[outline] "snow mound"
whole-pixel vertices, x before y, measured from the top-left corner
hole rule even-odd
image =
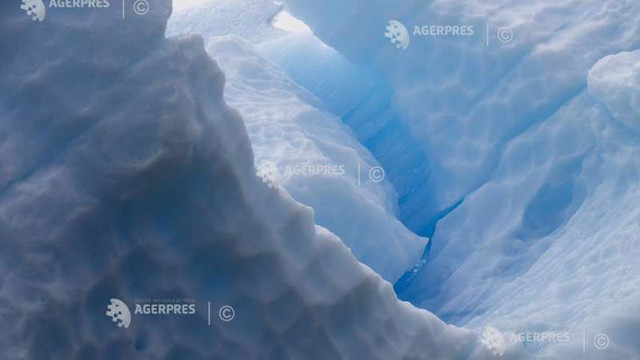
[[[390,285],[356,260],[338,238],[313,224],[312,211],[258,180],[248,137],[240,116],[223,102],[224,75],[206,52],[201,38],[164,39],[164,25],[171,10],[170,2],[155,1],[147,16],[123,21],[117,8],[90,15],[77,11],[51,13],[37,26],[12,3],[0,3],[0,59],[0,156],[2,168],[0,195],[0,318],[7,325],[0,336],[1,359],[227,359],[444,359],[489,359],[471,332],[446,325],[428,312],[398,301]],[[195,316],[133,316],[128,330],[115,326],[105,312],[112,297],[126,302],[154,297],[192,299],[199,305]],[[231,303],[237,314],[233,322],[213,321],[208,327],[205,302],[218,306]]]
[[[635,130],[640,130],[640,50],[632,52],[626,52],[614,55],[608,56],[601,60],[590,70],[588,80],[590,94],[602,102],[616,119]]]

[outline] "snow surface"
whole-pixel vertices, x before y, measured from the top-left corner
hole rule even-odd
[[[0,3],[0,120],[0,317],[5,325],[0,336],[0,359],[279,359],[490,359],[489,351],[479,346],[473,332],[447,325],[428,312],[398,301],[390,285],[356,259],[338,237],[313,224],[313,212],[278,190],[270,189],[257,177],[250,143],[242,117],[223,102],[224,75],[207,54],[201,37],[164,38],[165,23],[171,12],[170,1],[154,1],[148,15],[123,21],[115,7],[89,16],[81,11],[58,12],[37,26],[13,3]],[[104,314],[110,297],[129,301],[140,298],[192,298],[199,303],[234,304],[237,318],[232,322],[213,321],[209,327],[201,307],[195,317],[133,317],[130,329],[117,328]]]
[[[638,170],[637,52],[624,53],[640,47],[640,4],[636,1],[502,1],[498,4],[450,1],[376,3],[358,0],[319,2],[308,0],[285,0],[292,14],[307,23],[318,37],[360,67],[370,68],[394,89],[393,101],[402,112],[395,120],[406,123],[432,168],[427,183],[432,196],[425,205],[430,216],[407,214],[404,220],[411,229],[428,229],[433,220],[438,220],[426,259],[395,286],[401,295],[451,321],[477,328],[492,323],[505,332],[567,330],[574,333],[571,343],[539,349],[541,358],[589,358],[638,359],[640,355],[637,345],[639,283],[637,261],[640,250],[636,195],[640,189]],[[399,19],[411,28],[415,24],[475,25],[476,35],[466,38],[434,38],[412,37],[410,49],[399,51],[382,35],[388,20]],[[603,331],[614,335],[609,351],[582,354],[582,331],[591,334]],[[501,43],[497,38],[497,28],[509,27],[515,36],[511,42]],[[295,72],[304,73],[305,63],[300,61]]]
[[[637,259],[640,254],[637,203],[640,180],[638,176],[638,49],[640,45],[640,4],[636,1],[543,1],[506,0],[495,3],[441,0],[430,2],[398,1],[393,2],[286,0],[287,10],[310,26],[314,34],[281,35],[258,43],[260,51],[287,71],[293,80],[310,90],[353,129],[356,135],[384,167],[399,196],[400,218],[413,231],[434,236],[424,259],[395,286],[401,296],[442,316],[446,320],[476,328],[492,323],[503,331],[569,331],[573,336],[568,344],[543,344],[532,350],[538,358],[638,359],[639,291]],[[408,26],[427,24],[475,25],[475,36],[461,38],[413,37],[407,51],[399,51],[382,35],[389,20],[398,19]],[[610,335],[612,344],[606,351],[583,351],[583,340],[589,343],[599,331]],[[508,27],[514,35],[513,41],[499,42],[498,29]]]
[[[377,183],[369,179],[369,170],[378,165],[371,155],[352,135],[349,129],[336,117],[327,112],[317,98],[291,80],[286,73],[260,55],[250,43],[235,36],[222,36],[211,39],[207,49],[220,65],[226,76],[225,99],[234,108],[240,111],[244,119],[258,166],[265,163],[277,168],[277,183],[295,199],[313,208],[317,224],[329,229],[341,238],[361,262],[369,266],[390,282],[398,280],[404,272],[420,259],[427,240],[417,236],[405,228],[396,218],[397,201],[393,190],[383,182]],[[325,168],[318,175],[312,172],[318,167]]]
[[[636,131],[640,130],[640,50],[632,52],[626,52],[605,57],[596,64],[589,72],[588,82],[590,94],[604,104],[614,118]]]

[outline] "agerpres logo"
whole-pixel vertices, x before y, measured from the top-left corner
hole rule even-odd
[[[89,8],[105,9],[110,7],[110,3],[109,0],[49,0],[48,5],[49,9],[55,8],[60,9]],[[31,17],[33,21],[42,22],[46,16],[47,8],[43,0],[22,0],[21,3],[20,8],[25,11],[27,15]],[[140,1],[147,1],[145,0],[137,0]]]
[[[191,315],[196,314],[196,305],[192,300],[178,299],[141,299],[136,301],[133,315],[139,316],[150,315]],[[105,314],[108,317],[121,328],[128,329],[132,321],[132,316],[130,309],[124,301],[116,298],[112,298],[107,306],[107,310]]]
[[[46,13],[46,8],[42,0],[22,0],[20,8],[25,11],[28,16],[31,16],[32,20],[35,21],[41,22],[45,19]]]
[[[410,38],[409,33],[407,29],[404,24],[399,21],[395,20],[390,20],[386,29],[384,36],[390,39],[390,42],[395,45],[397,49],[406,50],[410,44]]]
[[[114,298],[110,300],[110,303],[107,307],[106,316],[111,317],[112,321],[116,323],[118,327],[124,327],[125,329],[129,328],[131,321],[131,314],[129,309],[127,305],[122,301]]]
[[[105,8],[105,9],[110,7],[110,3],[109,0],[49,0],[49,8]]]
[[[494,355],[499,356],[503,356],[506,350],[507,346],[506,340],[500,331],[495,328],[491,326],[487,326],[484,330],[480,339],[481,343],[489,349]]]
[[[475,32],[473,25],[414,25],[411,33],[403,23],[397,20],[389,20],[384,34],[397,49],[406,50],[409,46],[411,42],[411,36],[434,37],[456,37],[473,36]]]
[[[256,174],[269,188],[274,189],[278,188],[279,178],[280,177],[278,168],[276,164],[272,162],[267,160],[263,160],[260,165],[256,170]]]

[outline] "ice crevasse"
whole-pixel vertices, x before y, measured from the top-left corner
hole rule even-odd
[[[361,262],[365,263],[390,282],[396,282],[405,271],[419,261],[427,242],[425,237],[416,236],[397,219],[399,210],[396,192],[386,181],[374,181],[369,175],[371,171],[380,168],[378,161],[333,111],[330,103],[299,85],[274,58],[261,48],[265,44],[290,38],[287,33],[270,25],[284,6],[263,0],[223,1],[206,1],[197,7],[179,11],[170,18],[167,32],[171,37],[191,32],[200,35],[209,43],[208,52],[220,65],[227,78],[225,98],[230,105],[242,113],[253,149],[256,165],[261,173],[262,167],[273,168],[278,187],[292,195],[297,200],[313,208],[317,224],[325,227],[340,237]],[[330,70],[319,71],[319,76],[328,79],[336,76]],[[322,44],[316,39],[314,44]]]
[[[0,78],[0,283],[0,317],[6,326],[0,335],[1,359],[281,359],[489,359],[491,355],[470,331],[445,324],[434,315],[397,300],[391,285],[358,261],[336,236],[314,224],[311,210],[264,184],[256,175],[249,138],[240,115],[223,102],[224,76],[198,37],[166,39],[163,32],[172,7],[169,1],[155,1],[147,16],[123,22],[117,8],[86,16],[78,12],[59,12],[37,25],[11,2],[0,3]],[[236,321],[207,325],[206,314],[177,318],[138,317],[125,332],[103,315],[109,298],[128,299],[155,297],[192,297],[197,303],[235,304]]]

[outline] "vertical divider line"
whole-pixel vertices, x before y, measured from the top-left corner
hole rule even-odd
[[[487,22],[486,27],[486,43],[487,49],[490,45],[489,44],[489,37],[490,27],[489,22]]]

